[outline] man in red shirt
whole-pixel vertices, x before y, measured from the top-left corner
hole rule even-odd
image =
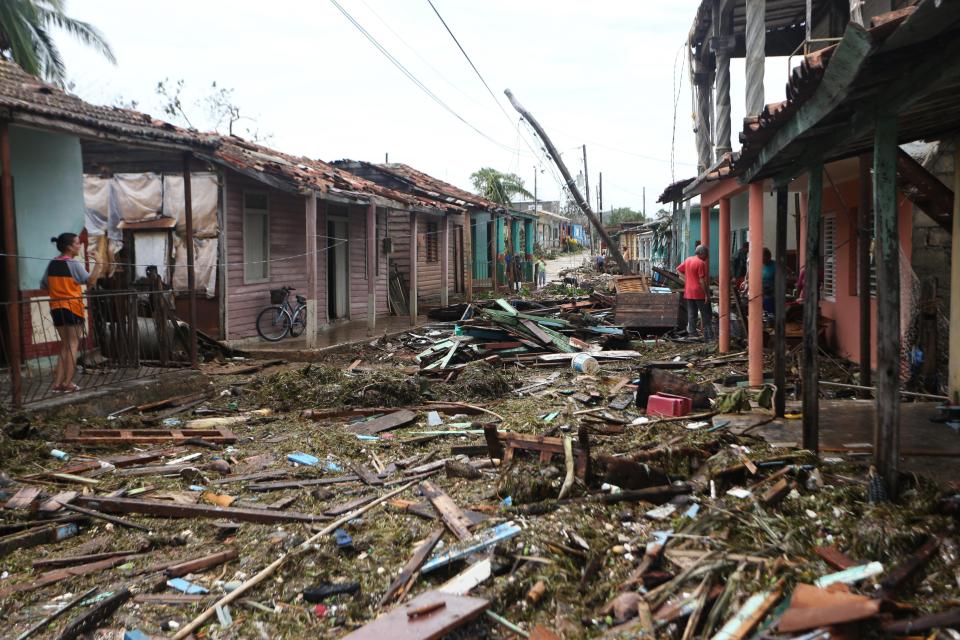
[[[676,269],[684,283],[684,297],[687,309],[687,334],[693,336],[696,332],[696,324],[698,312],[702,321],[704,339],[713,340],[712,318],[708,277],[708,248],[703,245],[697,245],[695,255],[688,258]]]

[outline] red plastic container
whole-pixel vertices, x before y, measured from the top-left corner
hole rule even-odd
[[[648,416],[673,417],[679,417],[689,414],[691,410],[691,398],[661,392],[649,396],[646,411]]]

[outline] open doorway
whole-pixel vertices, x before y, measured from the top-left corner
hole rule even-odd
[[[331,218],[327,224],[327,287],[328,317],[332,320],[347,318],[349,314],[348,309],[348,248],[347,239],[348,228],[346,219]]]

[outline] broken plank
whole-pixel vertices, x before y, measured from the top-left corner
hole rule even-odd
[[[911,556],[908,560],[886,575],[880,580],[881,592],[881,597],[890,598],[895,594],[897,590],[929,561],[940,547],[940,538],[932,537]]]
[[[15,640],[25,640],[50,624],[91,596],[99,589],[95,585],[83,593],[77,596],[62,606],[53,613],[41,620],[19,635]]]
[[[195,438],[199,438],[211,442],[221,444],[232,444],[236,442],[236,437],[228,428],[204,429],[191,428],[173,429],[86,429],[82,431],[77,426],[70,426],[65,431],[62,441],[89,445],[132,444],[171,442],[181,442]]]
[[[437,591],[458,595],[466,595],[474,588],[490,578],[492,573],[492,564],[490,558],[485,558],[472,564],[466,569],[449,580],[439,587]]]
[[[950,610],[909,619],[895,621],[884,623],[882,627],[884,632],[890,635],[913,635],[937,628],[953,628],[960,625],[960,608],[955,608]]]
[[[161,593],[157,594],[149,593],[142,593],[137,595],[133,599],[133,603],[143,604],[166,605],[196,604],[212,598],[213,596],[209,594],[169,594]]]
[[[23,487],[6,502],[3,508],[14,510],[24,510],[28,509],[38,500],[40,493],[40,489],[35,487]]]
[[[299,522],[309,523],[327,521],[326,517],[294,512],[274,511],[267,509],[224,507],[188,504],[177,504],[163,501],[99,496],[81,496],[77,500],[80,504],[103,512],[116,513],[133,513],[176,518],[208,518],[260,523]]]
[[[374,435],[386,431],[398,428],[414,422],[418,416],[413,411],[405,410],[400,410],[363,422],[354,425],[350,425],[349,428],[352,432],[367,435]]]
[[[823,546],[815,547],[812,551],[833,568],[841,571],[856,566],[860,564],[842,552],[835,546]]]
[[[206,570],[234,559],[238,557],[238,551],[233,548],[223,551],[175,564],[167,567],[164,571],[168,577],[177,577]]]
[[[40,559],[33,562],[31,566],[35,569],[50,569],[66,567],[90,563],[117,557],[134,555],[142,551],[137,549],[133,549],[69,556],[54,558]]]
[[[124,556],[119,556],[76,566],[57,569],[43,573],[36,579],[30,582],[12,585],[0,590],[0,599],[8,597],[13,594],[31,591],[64,581],[72,577],[80,576],[107,570],[125,563],[130,559],[143,554],[133,554]]]
[[[378,478],[366,465],[360,464],[352,464],[351,467],[352,471],[357,475],[364,484],[371,486],[383,485],[382,479]]]
[[[170,448],[144,452],[135,454],[115,456],[103,458],[103,461],[107,462],[116,467],[121,468],[140,465],[159,460],[165,457],[178,455],[187,451],[187,449],[182,447],[174,447]]]
[[[42,503],[39,510],[44,513],[52,513],[62,509],[64,503],[70,502],[80,494],[75,491],[66,491],[58,493]]]
[[[331,508],[324,511],[324,515],[335,517],[347,513],[376,499],[377,495],[368,495]]]
[[[252,484],[247,487],[250,491],[260,492],[300,488],[304,487],[355,482],[359,482],[359,477],[353,474],[326,478],[311,478],[299,480],[290,480]]]
[[[408,591],[420,568],[442,537],[445,529],[439,528],[432,531],[422,544],[418,546],[414,553],[404,566],[401,572],[391,583],[387,590],[378,603],[378,609],[400,598]]]
[[[552,345],[552,337],[544,331],[537,323],[526,319],[520,321],[521,325],[525,327],[538,340],[545,345]]]
[[[97,603],[88,611],[71,621],[61,633],[58,640],[72,640],[95,630],[105,622],[125,603],[132,597],[132,593],[124,586],[105,599]]]
[[[277,471],[267,471],[251,473],[239,475],[232,475],[222,478],[212,480],[207,482],[208,485],[220,485],[236,483],[240,482],[270,480],[284,477],[290,475],[288,471],[279,470]]]
[[[54,542],[58,542],[77,535],[79,529],[75,523],[67,523],[41,526],[33,528],[0,538],[0,559],[14,551]]]
[[[148,527],[135,523],[113,516],[108,515],[95,510],[61,502],[62,507],[68,510],[128,528],[144,531],[149,533],[152,530]]]
[[[430,502],[440,515],[441,519],[458,539],[462,541],[472,538],[472,534],[469,530],[470,521],[449,495],[430,481],[423,481],[420,485],[421,491]]]

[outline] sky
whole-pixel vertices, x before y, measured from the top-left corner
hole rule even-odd
[[[336,1],[433,95],[436,100],[406,76],[349,21],[331,0],[256,2],[252,0],[171,0],[163,3],[122,0],[70,0],[67,12],[100,28],[117,55],[116,67],[64,34],[56,34],[74,92],[87,101],[103,104],[137,101],[137,109],[166,120],[154,89],[160,80],[184,80],[183,103],[195,127],[212,128],[201,101],[213,83],[233,90],[233,99],[247,118],[236,125],[270,135],[267,145],[285,152],[328,161],[343,159],[402,162],[471,191],[470,173],[484,166],[518,174],[531,192],[536,174],[540,200],[561,199],[561,177],[536,138],[502,94],[507,87],[544,127],[574,175],[583,169],[582,145],[586,145],[592,203],[595,207],[599,173],[603,173],[603,208],[632,207],[649,213],[657,211],[656,198],[672,180],[694,176],[696,159],[691,113],[691,97],[683,49],[699,0],[573,2],[569,0],[432,0],[490,88],[489,93],[426,0],[340,0]],[[732,66],[733,146],[743,115],[742,60]],[[767,102],[782,98],[787,68],[767,64]]]

